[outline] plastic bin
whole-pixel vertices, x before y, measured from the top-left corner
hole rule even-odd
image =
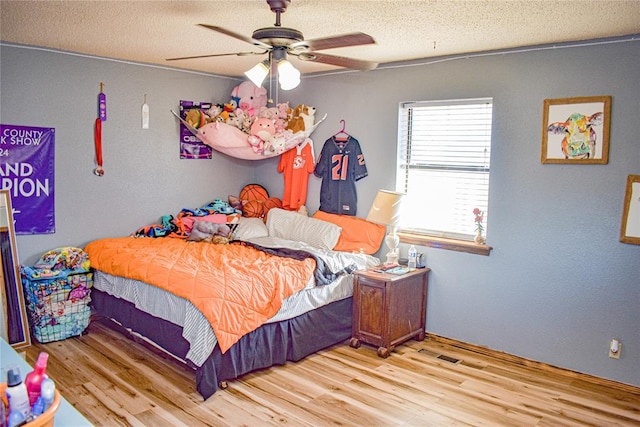
[[[79,335],[88,327],[90,319],[90,290],[93,284],[92,272],[80,272],[69,270],[51,271],[22,266],[21,271],[22,282],[27,302],[27,309],[29,320],[34,338],[41,343],[56,341]]]

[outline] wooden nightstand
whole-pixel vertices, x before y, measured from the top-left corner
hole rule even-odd
[[[355,278],[354,285],[352,337],[349,344],[354,348],[358,348],[362,342],[378,346],[377,355],[386,358],[396,346],[412,338],[422,341],[425,337],[426,309],[428,281],[427,277],[430,269],[424,268],[414,270],[403,275],[396,275],[376,272],[372,270],[354,272]]]

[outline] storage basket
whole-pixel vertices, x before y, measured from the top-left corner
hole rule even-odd
[[[41,343],[56,341],[79,335],[88,327],[90,319],[90,292],[93,282],[91,272],[51,271],[35,269],[30,267],[21,267],[21,274],[23,286],[27,301],[27,311],[34,338]]]

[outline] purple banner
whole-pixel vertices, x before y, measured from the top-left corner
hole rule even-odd
[[[9,191],[12,203],[16,234],[40,234],[55,233],[54,163],[55,149],[55,128],[49,128],[9,125],[0,125],[0,189]]]
[[[212,148],[202,143],[195,135],[194,136],[184,124],[180,123],[180,159],[212,159]],[[180,103],[180,117],[185,120],[189,121],[187,118],[187,113],[191,110],[198,110],[203,113],[212,107],[212,103],[187,101],[181,100]],[[194,127],[199,128],[201,123],[196,123]]]

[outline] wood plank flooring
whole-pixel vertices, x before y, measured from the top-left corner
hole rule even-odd
[[[47,344],[35,344],[27,350],[27,361],[32,364],[43,349],[50,354],[48,371],[67,400],[96,425],[103,426],[426,426],[640,426],[640,392],[612,387],[542,369],[506,362],[435,340],[411,341],[399,347],[386,359],[378,358],[375,348],[363,344],[359,349],[339,345],[308,357],[304,360],[246,375],[205,401],[195,390],[195,373],[148,345],[130,339],[110,328],[107,321],[93,321],[84,336]],[[441,359],[441,355],[460,360],[456,363]]]

